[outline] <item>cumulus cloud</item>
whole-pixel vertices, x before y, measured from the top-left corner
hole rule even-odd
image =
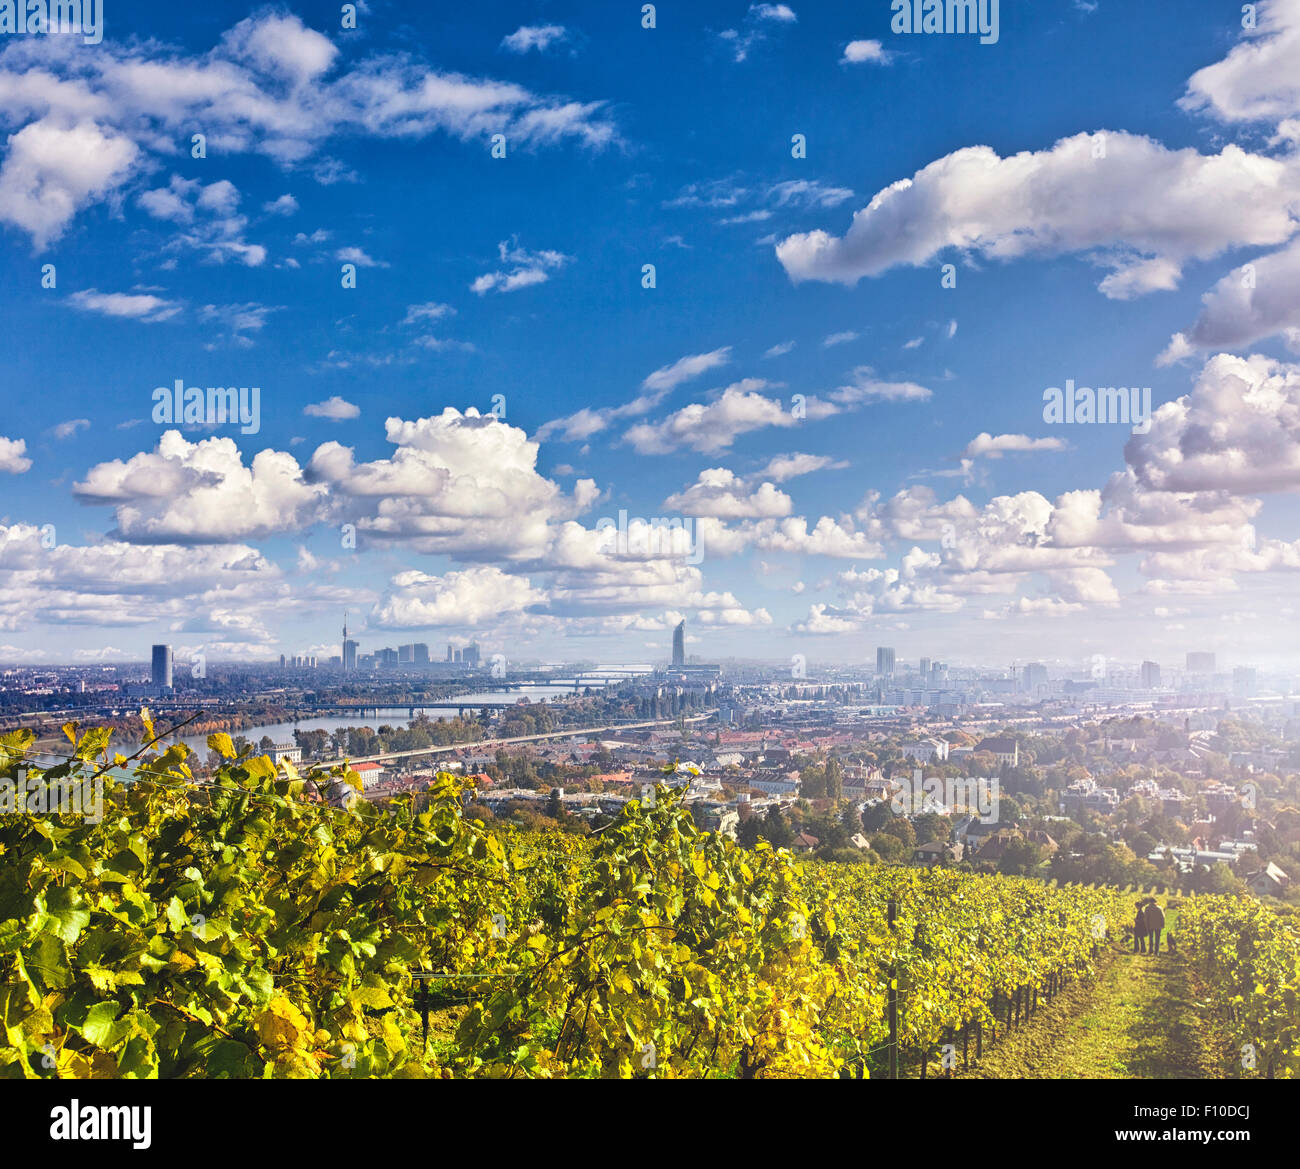
[[[399,630],[475,626],[481,623],[496,627],[506,620],[546,601],[545,593],[533,587],[525,577],[507,574],[495,566],[477,566],[439,576],[413,570],[400,573],[392,579],[392,588],[369,615],[369,624],[376,628]]]
[[[789,428],[799,424],[799,419],[781,399],[768,397],[762,392],[773,384],[763,379],[747,378],[725,388],[715,400],[707,404],[690,404],[658,422],[638,424],[625,433],[624,440],[641,454],[663,454],[682,449],[711,453],[728,449],[741,434],[769,427]],[[813,398],[807,400],[807,418],[815,420],[834,412],[828,405]]]
[[[387,458],[358,463],[352,450],[335,442],[324,443],[313,455],[308,468],[309,481],[329,490],[334,520],[356,523],[359,534],[372,541],[404,544],[416,551],[451,554],[463,560],[492,560],[515,563],[544,558],[556,539],[558,526],[588,508],[599,494],[591,480],[578,480],[569,496],[537,471],[538,446],[521,430],[471,408],[463,414],[449,406],[438,416],[408,420],[392,417],[386,420],[386,437],[396,450]]]
[[[1300,366],[1259,356],[1243,357],[1219,353],[1205,364],[1191,394],[1160,406],[1153,414],[1150,431],[1130,438],[1124,452],[1140,486],[1164,492],[1229,492],[1235,494],[1300,490]]]
[[[1202,155],[1190,148],[1173,151],[1148,138],[1117,131],[1066,137],[1047,150],[1002,157],[986,145],[963,148],[880,191],[840,238],[821,230],[788,236],[775,251],[791,280],[836,282],[851,285],[900,265],[921,266],[949,248],[986,260],[1085,253],[1112,272],[1100,284],[1103,294],[1120,300],[1176,285],[1187,260],[1212,258],[1233,247],[1278,245],[1295,233],[1300,167],[1294,159],[1270,159],[1229,144],[1218,155]]]
[[[218,436],[191,444],[176,430],[163,433],[156,450],[94,465],[72,491],[84,503],[113,505],[119,539],[134,543],[226,543],[294,530],[317,519],[324,489],[306,482],[297,461],[287,453],[263,449],[246,467],[234,439]]]
[[[710,516],[723,519],[785,517],[793,511],[793,500],[770,482],[762,482],[753,488],[742,478],[727,468],[710,468],[700,472],[695,483],[682,492],[670,496],[664,503],[664,507],[691,516]]]
[[[1194,355],[1197,351],[1242,347],[1273,336],[1281,335],[1292,350],[1300,351],[1300,241],[1294,241],[1287,247],[1241,266],[1224,276],[1202,299],[1204,307],[1192,327],[1175,335],[1157,359],[1157,364],[1166,366]]]
[[[1189,110],[1208,113],[1222,122],[1264,122],[1279,123],[1300,113],[1300,0],[1264,0],[1256,6],[1256,28],[1243,31],[1243,38],[1225,58],[1196,72],[1190,79],[1180,105]]]
[[[359,407],[337,395],[335,395],[318,403],[308,404],[303,410],[303,414],[310,417],[323,418],[334,421],[343,421],[358,418],[361,412]]]
[[[204,611],[257,611],[266,616],[317,599],[312,588],[300,588],[294,597],[276,566],[247,544],[231,544],[196,547],[169,545],[143,547],[109,539],[86,547],[62,543],[49,547],[36,524],[0,525],[0,629],[25,629],[31,626],[138,627],[165,621],[180,623],[192,619],[197,605]]]
[[[265,262],[267,251],[262,245],[250,243],[245,237],[247,218],[236,213],[242,195],[228,179],[206,184],[173,175],[168,186],[145,190],[136,201],[152,218],[176,224],[179,230],[164,245],[164,251],[192,250],[199,252],[208,262],[220,263],[232,260],[255,268]]]
[[[32,464],[30,459],[25,457],[26,443],[23,439],[12,439],[5,437],[0,437],[0,473],[15,474],[20,474],[29,470]]]
[[[10,136],[0,171],[0,222],[7,222],[27,232],[38,252],[62,236],[75,214],[119,187],[129,177],[141,151],[130,138],[85,118],[68,124],[67,119],[56,115],[36,118]],[[3,65],[5,56],[0,54],[0,96],[5,92]]]
[[[841,62],[845,64],[857,64],[868,63],[885,65],[891,62],[894,55],[885,50],[881,42],[873,39],[865,39],[850,41],[844,49]]]
[[[526,148],[570,142],[599,150],[619,140],[603,104],[535,94],[521,85],[433,69],[413,53],[373,53],[341,62],[335,44],[291,14],[263,11],[236,24],[209,51],[192,53],[153,42],[107,43],[86,54],[54,37],[13,38],[0,55],[0,106],[13,127],[0,168],[0,219],[25,231],[39,250],[58,239],[78,212],[120,194],[123,188],[201,126],[211,152],[260,154],[285,167],[311,165],[320,182],[338,178],[342,167],[323,153],[331,141],[347,136],[416,140],[440,133],[468,142],[499,131]]]

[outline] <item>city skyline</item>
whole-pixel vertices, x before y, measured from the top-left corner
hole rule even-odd
[[[1286,671],[1300,656],[1293,592],[1300,474],[1300,3],[1264,0],[1250,28],[1232,8],[1195,0],[1167,13],[1069,1],[1003,8],[998,38],[897,35],[886,4],[858,8],[706,2],[643,27],[638,6],[550,5],[502,3],[475,14],[416,12],[341,28],[337,5],[225,6],[202,17],[154,2],[109,14],[98,45],[14,35],[0,43],[5,134],[0,136],[0,307],[11,410],[0,428],[0,662],[31,666],[146,660],[150,644],[172,645],[180,679],[190,658],[251,663],[374,652],[449,645],[512,661],[657,661],[683,621],[680,659],[871,663],[882,645],[906,662],[1152,661],[1173,677],[1194,653],[1215,654],[1218,670]]]

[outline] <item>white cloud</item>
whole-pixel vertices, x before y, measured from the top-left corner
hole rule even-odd
[[[1185,109],[1206,112],[1224,122],[1271,122],[1275,124],[1300,112],[1300,2],[1296,0],[1264,0],[1256,5],[1256,28],[1249,30],[1225,58],[1196,72],[1189,80],[1186,93],[1180,103]]]
[[[114,505],[119,537],[133,543],[226,543],[296,529],[316,520],[325,488],[305,482],[300,466],[286,453],[263,449],[246,468],[236,442],[228,437],[213,437],[191,444],[176,430],[165,431],[155,451],[139,453],[126,461],[114,460],[93,466],[72,491],[84,503]]]
[[[266,260],[267,252],[262,245],[249,243],[245,237],[247,218],[236,213],[242,195],[229,180],[219,180],[208,185],[173,174],[168,186],[147,190],[139,196],[138,203],[152,218],[177,224],[181,228],[166,244],[164,250],[173,252],[188,249],[200,252],[209,262],[220,263],[232,258],[249,267],[258,267]]]
[[[1201,155],[1193,149],[1170,150],[1151,139],[1121,132],[1080,134],[1059,141],[1050,149],[1002,158],[986,145],[962,148],[879,192],[867,207],[857,212],[847,233],[839,239],[822,230],[790,236],[777,246],[777,256],[793,282],[816,280],[851,284],[899,265],[921,266],[951,247],[988,260],[1086,253],[1113,272],[1101,284],[1106,296],[1122,299],[1175,285],[1187,260],[1211,258],[1233,247],[1280,244],[1297,230],[1293,209],[1300,190],[1300,168],[1295,160],[1268,158],[1228,145],[1217,155]]]
[[[401,324],[408,325],[436,321],[455,314],[455,310],[452,306],[437,302],[428,302],[409,305]]]
[[[1132,436],[1126,448],[1127,459],[1141,486],[1164,492],[1215,492],[1250,493],[1300,490],[1300,365],[1278,362],[1262,356],[1240,357],[1220,353],[1206,363],[1191,394],[1160,406],[1154,412],[1149,433]]]
[[[286,167],[311,164],[320,182],[341,178],[342,166],[322,152],[331,141],[357,136],[417,140],[438,132],[468,143],[500,131],[524,148],[571,142],[596,150],[619,140],[603,104],[538,95],[517,84],[434,70],[413,53],[371,53],[342,61],[330,38],[304,26],[296,15],[263,11],[233,26],[209,51],[194,53],[148,41],[104,43],[91,52],[72,52],[56,37],[11,38],[0,55],[0,106],[18,130],[10,136],[0,170],[0,219],[26,231],[39,251],[58,238],[80,210],[113,197],[201,127],[211,154],[259,153]]]
[[[437,576],[417,571],[402,572],[393,578],[391,590],[370,614],[369,623],[376,628],[399,630],[485,625],[498,627],[506,620],[546,601],[545,593],[534,588],[526,578],[507,574],[494,566],[478,566]]]
[[[707,404],[690,404],[659,422],[638,424],[626,432],[623,438],[641,454],[662,454],[681,449],[710,453],[728,449],[741,434],[768,427],[788,428],[799,424],[799,420],[781,399],[766,397],[761,391],[773,385],[763,379],[749,378],[726,387],[717,399]],[[834,411],[811,397],[807,402],[807,417],[814,420]]]
[[[299,205],[293,194],[285,194],[272,201],[265,202],[262,209],[267,213],[286,216],[294,214],[299,210]]]
[[[475,279],[470,286],[472,291],[480,295],[492,291],[507,293],[548,281],[551,273],[571,261],[572,257],[550,250],[530,252],[504,240],[498,245],[501,262],[509,268],[485,274]]]
[[[1027,452],[1060,451],[1067,448],[1063,440],[1052,437],[1035,439],[1022,434],[1002,434],[994,436],[984,432],[979,435],[968,444],[963,453],[965,458],[987,457],[993,459],[1000,459],[1003,454],[1011,452]]]
[[[386,262],[374,259],[364,249],[357,247],[346,247],[338,249],[335,253],[335,259],[347,263],[351,263],[363,268],[387,268],[391,266]]]
[[[0,222],[7,222],[27,232],[38,252],[60,238],[77,212],[115,190],[128,177],[139,156],[139,148],[130,138],[85,119],[68,126],[57,117],[45,117],[32,121],[10,136],[0,173]],[[4,93],[3,76],[0,72],[0,96]]]
[[[783,23],[794,23],[798,20],[796,14],[788,5],[781,3],[759,3],[750,5],[749,12],[755,19]]]
[[[77,418],[58,423],[51,429],[51,433],[58,441],[73,437],[82,429],[89,429],[90,425],[89,419],[83,418]]]
[[[513,33],[505,37],[501,43],[501,47],[516,54],[524,54],[532,50],[543,52],[553,44],[560,43],[568,39],[568,31],[561,25],[543,25],[541,26],[522,26]]]
[[[786,517],[792,513],[793,503],[790,497],[776,488],[771,482],[763,482],[753,487],[731,470],[724,468],[710,468],[700,472],[695,483],[684,491],[668,497],[663,506],[687,516],[708,516],[722,519]]]
[[[106,316],[131,319],[152,323],[168,320],[182,311],[182,305],[150,294],[100,293],[94,288],[73,293],[68,299],[70,303],[80,310],[99,313]]]
[[[30,459],[25,457],[26,447],[25,440],[0,437],[0,473],[15,474],[20,474],[29,470],[32,464]]]
[[[783,483],[793,478],[826,469],[844,469],[850,465],[844,461],[838,461],[829,456],[795,453],[795,454],[775,456],[761,471],[757,472],[757,477],[770,479],[777,483]]]
[[[848,406],[880,401],[926,401],[933,397],[932,391],[915,383],[907,382],[890,382],[876,378],[870,366],[859,366],[853,372],[851,382],[831,392],[828,396],[834,402]]]
[[[264,327],[269,315],[277,310],[273,307],[251,303],[201,306],[198,316],[201,323],[216,323],[226,331],[224,339],[243,347],[253,346],[253,342],[249,334],[260,332]],[[208,343],[207,348],[215,348],[214,344]]]
[[[713,369],[727,364],[730,360],[731,346],[726,346],[707,353],[686,356],[649,374],[642,382],[642,388],[652,391],[670,391],[687,381],[692,380]]]
[[[725,365],[730,361],[731,347],[727,346],[707,353],[686,356],[649,374],[642,382],[643,393],[621,406],[598,408],[585,407],[571,415],[545,423],[538,431],[537,438],[543,441],[555,436],[567,441],[581,441],[606,429],[612,421],[620,418],[643,416],[658,406],[672,390],[710,370]]]
[[[841,61],[846,64],[854,64],[869,63],[886,65],[891,62],[893,55],[884,49],[880,40],[868,39],[850,41],[844,49]]]
[[[359,417],[361,412],[359,407],[335,394],[324,401],[307,405],[303,410],[303,415],[338,421],[350,420]]]
[[[1157,360],[1159,365],[1168,365],[1190,356],[1198,350],[1228,349],[1249,345],[1266,338],[1281,334],[1292,350],[1300,352],[1300,239],[1285,248],[1239,267],[1224,276],[1202,299],[1204,307],[1194,325],[1185,332],[1176,334]]]

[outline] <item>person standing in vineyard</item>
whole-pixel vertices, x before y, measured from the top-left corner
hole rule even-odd
[[[1159,955],[1161,935],[1165,926],[1165,915],[1154,898],[1148,898],[1146,904],[1143,920],[1150,936],[1150,949],[1152,954]]]
[[[1136,906],[1136,911],[1133,929],[1134,935],[1134,953],[1146,953],[1147,934],[1149,929],[1146,923],[1146,905],[1145,901],[1139,901]]]

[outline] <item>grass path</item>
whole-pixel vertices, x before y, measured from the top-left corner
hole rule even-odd
[[[1040,1001],[1039,1011],[1031,1020],[1007,1035],[1000,1033],[998,1042],[979,1065],[965,1074],[968,1078],[1153,1079],[1224,1078],[1223,1044],[1216,1028],[1197,1004],[1192,974],[1182,956],[1165,953],[1155,956],[1114,951],[1104,960],[1097,978],[1071,986],[1048,1005]]]

